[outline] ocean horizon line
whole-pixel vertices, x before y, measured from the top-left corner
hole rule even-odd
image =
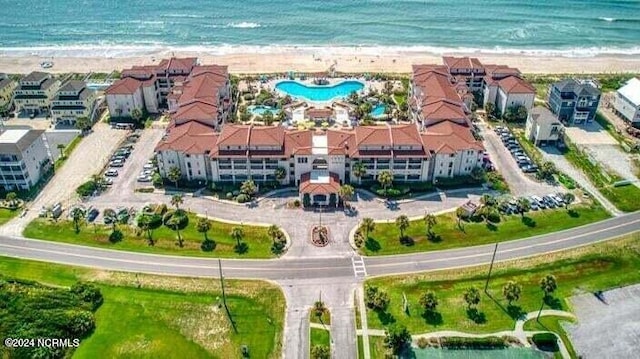
[[[235,44],[205,45],[190,45],[178,46],[159,44],[87,44],[20,47],[0,47],[0,56],[11,57],[37,56],[42,57],[96,57],[119,58],[155,56],[165,56],[174,53],[196,53],[217,56],[240,54],[280,54],[285,53],[298,54],[307,54],[315,56],[341,56],[350,55],[375,56],[383,54],[387,56],[395,54],[416,54],[445,55],[449,54],[492,55],[543,57],[584,58],[604,56],[633,56],[640,55],[640,46],[634,46],[626,48],[614,47],[583,47],[561,48],[521,48],[496,46],[492,48],[468,47],[443,47],[423,45],[400,46],[370,45],[297,45],[293,44],[285,45],[239,45]]]

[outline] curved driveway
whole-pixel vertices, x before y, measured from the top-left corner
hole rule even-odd
[[[112,270],[141,272],[185,276],[216,277],[218,273],[217,268],[218,259],[170,256],[136,253],[80,246],[15,237],[0,236],[0,255],[9,256]],[[225,277],[280,280],[295,279],[299,280],[312,279],[349,278],[356,279],[352,261],[355,256],[321,258],[285,258],[270,260],[248,260],[222,259],[223,269]],[[640,212],[639,212],[568,230],[514,241],[505,242],[499,245],[497,260],[507,260],[551,252],[593,243],[640,230]],[[489,262],[493,251],[493,245],[483,245],[472,247],[395,256],[369,257],[364,259],[367,274],[376,276],[477,265]]]

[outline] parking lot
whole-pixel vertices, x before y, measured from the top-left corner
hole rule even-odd
[[[126,198],[133,192],[136,187],[143,186],[151,186],[151,181],[141,183],[136,180],[143,169],[144,165],[153,157],[155,147],[164,134],[164,130],[158,129],[147,129],[140,132],[140,136],[136,142],[132,143],[133,147],[129,156],[124,162],[123,167],[114,167],[118,172],[117,177],[112,177],[113,183],[105,194],[111,196],[118,196],[121,198]]]
[[[497,133],[489,128],[484,122],[479,125],[484,141],[484,146],[494,167],[504,178],[515,196],[524,196],[539,195],[545,193],[555,193],[559,191],[560,187],[535,180],[532,175],[525,174],[519,166],[516,160],[505,146]]]
[[[569,298],[578,318],[577,324],[565,324],[577,354],[585,358],[630,358],[637,357],[637,351],[640,346],[640,285],[634,285],[604,292],[602,296],[603,302],[590,292]]]

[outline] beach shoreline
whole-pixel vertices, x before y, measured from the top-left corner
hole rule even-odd
[[[294,47],[281,51],[267,49],[246,53],[242,52],[213,54],[207,51],[166,51],[150,52],[143,55],[115,57],[101,56],[85,56],[48,57],[35,55],[0,55],[0,72],[22,74],[34,71],[45,71],[55,73],[78,73],[119,71],[135,65],[151,65],[171,56],[184,57],[198,57],[203,64],[217,64],[229,66],[230,73],[239,74],[249,74],[285,72],[317,72],[326,71],[333,67],[337,72],[352,73],[410,73],[412,64],[441,64],[443,54],[438,53],[414,51],[404,51],[400,48],[377,54],[370,50],[357,47],[349,48],[336,48],[298,49]],[[556,74],[569,73],[575,74],[608,73],[640,73],[640,56],[612,55],[598,55],[590,57],[569,57],[548,55],[470,53],[455,52],[443,55],[478,57],[484,64],[501,64],[519,68],[524,73]],[[54,66],[44,70],[40,65],[42,61],[52,61]]]

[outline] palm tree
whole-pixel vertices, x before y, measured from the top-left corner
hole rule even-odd
[[[524,218],[524,213],[530,210],[531,206],[530,202],[527,198],[521,197],[522,198],[518,198],[516,204],[517,210],[521,215],[522,218]]]
[[[78,234],[80,230],[79,225],[80,221],[84,218],[85,214],[85,212],[82,208],[78,207],[74,207],[71,211],[71,216],[73,220],[76,234],[77,232]]]
[[[341,186],[339,191],[339,195],[346,207],[346,205],[348,200],[352,198],[354,194],[354,188],[350,185],[346,184]]]
[[[461,207],[458,207],[455,212],[457,220],[457,224],[460,229],[463,230],[462,223],[462,219],[465,217],[466,213],[467,213],[465,209]]]
[[[5,197],[5,200],[8,202],[9,206],[13,207],[17,198],[17,194],[14,192],[8,192]]]
[[[88,118],[84,116],[80,117],[78,117],[75,122],[75,127],[80,130],[83,131],[88,129],[91,125],[91,124]]]
[[[360,162],[355,162],[352,166],[352,172],[355,177],[358,178],[358,183],[361,184],[361,180],[363,176],[365,176],[367,171],[365,165]]]
[[[60,153],[60,154],[59,158],[64,159],[64,152],[66,145],[64,143],[60,143],[56,146]]]
[[[573,193],[569,192],[562,194],[561,198],[565,204],[565,208],[568,210],[571,203],[575,201],[575,196]]]
[[[175,184],[176,190],[178,187],[178,181],[181,179],[182,175],[180,168],[174,166],[170,168],[168,173],[167,176],[168,179]]]
[[[275,170],[274,175],[277,181],[278,180],[280,182],[286,178],[286,168],[282,167],[277,167]]]
[[[180,220],[180,216],[174,214],[172,217],[167,220],[166,225],[177,233],[178,245],[183,248],[183,238],[181,237],[180,228],[181,221]]]
[[[151,216],[146,214],[143,214],[138,220],[137,225],[138,223],[138,227],[144,231],[146,231],[148,239],[148,244],[151,246],[155,245],[152,236],[152,228],[151,224],[152,220]]]
[[[391,172],[387,170],[383,170],[385,171],[381,171],[378,175],[378,181],[383,188],[384,189],[386,195],[386,191],[388,187],[392,185],[393,180],[393,176]]]
[[[176,207],[176,211],[179,211],[180,209],[179,207],[182,203],[183,205],[183,195],[179,194],[174,194],[171,199],[170,204]]]
[[[94,182],[96,189],[102,190],[105,186],[105,182],[104,177],[99,174],[95,174],[91,176],[91,180]]]
[[[139,123],[143,115],[142,111],[138,108],[134,108],[131,112],[130,114],[132,119],[134,119],[136,123]]]
[[[208,240],[207,233],[211,228],[211,223],[208,219],[203,217],[199,217],[197,223],[197,230],[199,233],[203,233],[204,237],[204,240],[206,241]]]
[[[237,247],[240,247],[241,245],[241,240],[243,239],[244,233],[242,227],[233,227],[230,233],[231,238],[236,241],[237,241]]]
[[[404,239],[404,231],[409,227],[410,223],[408,217],[405,215],[401,215],[396,218],[396,225],[398,228],[400,232],[400,239]]]
[[[318,317],[321,318],[324,313],[325,313],[327,309],[324,302],[319,300],[314,303],[313,310],[314,314]]]
[[[483,194],[480,199],[480,203],[484,206],[488,207],[492,207],[496,205],[496,201],[495,197],[489,194]]]
[[[373,219],[369,217],[366,217],[362,219],[361,227],[364,232],[365,237],[364,240],[368,240],[369,235],[375,228],[375,223]]]
[[[423,307],[425,311],[430,312],[431,312],[435,311],[438,305],[438,300],[436,295],[434,291],[429,290],[424,293],[423,294],[420,298],[419,302],[422,307]]]
[[[434,237],[433,236],[432,227],[436,225],[437,221],[436,216],[430,213],[426,214],[425,213],[424,219],[427,229],[427,233],[430,238]]]
[[[514,281],[508,281],[503,287],[503,295],[508,301],[510,307],[513,301],[517,301],[520,299],[521,291],[521,286]]]
[[[544,293],[544,297],[546,298],[550,296],[557,288],[557,282],[555,276],[548,274],[540,280],[540,287],[541,289]]]
[[[481,299],[480,292],[477,288],[473,287],[469,287],[466,291],[463,296],[465,301],[468,305],[469,310],[472,306],[477,306],[480,302]]]
[[[273,224],[268,227],[268,234],[272,239],[274,246],[276,243],[276,239],[278,239],[280,237],[281,233],[281,231],[277,225],[276,225]]]
[[[111,208],[107,208],[103,211],[103,215],[105,222],[109,222],[112,226],[112,231],[113,233],[116,229],[117,221],[117,216],[116,212],[112,209]]]

